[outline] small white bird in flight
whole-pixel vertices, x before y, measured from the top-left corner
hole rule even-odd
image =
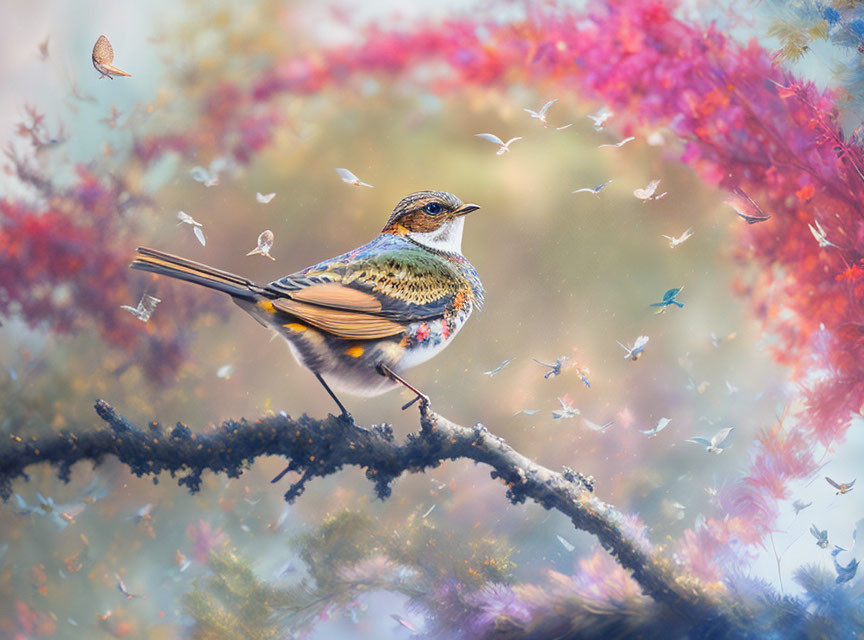
[[[608,147],[619,148],[632,141],[636,139],[635,136],[630,136],[616,143],[612,144],[602,144],[597,148],[604,148]]]
[[[200,166],[195,166],[190,172],[191,177],[196,181],[202,183],[206,187],[218,186],[220,182],[219,173],[226,169],[228,165],[227,158],[220,157],[213,160],[207,168]]]
[[[605,122],[615,114],[607,109],[609,108],[603,107],[594,114],[589,114],[585,116],[592,120],[594,129],[597,131],[601,131]]]
[[[256,192],[256,199],[258,203],[265,204],[269,204],[275,197],[277,193],[263,194],[259,192]]]
[[[135,308],[128,305],[122,305],[120,308],[129,312],[138,319],[143,322],[148,322],[155,308],[162,300],[146,294],[144,294]]]
[[[700,437],[694,437],[685,441],[705,446],[707,452],[717,454],[722,453],[724,449],[723,445],[734,428],[735,427],[730,427],[721,430],[714,434],[710,440]]]
[[[658,200],[666,196],[668,192],[664,192],[658,195],[655,195],[660,182],[659,178],[650,182],[643,188],[638,188],[634,190],[634,196],[644,202],[650,200]]]
[[[192,226],[194,234],[201,244],[202,246],[206,246],[206,241],[203,230],[203,225],[195,220],[188,214],[182,211],[178,211],[177,217],[180,222],[178,222],[178,226],[185,223]]]
[[[591,193],[599,198],[599,193],[609,184],[614,181],[611,179],[605,182],[594,187],[582,188],[570,192],[574,194],[585,192]]]
[[[614,424],[614,421],[610,421],[605,423],[601,425],[593,422],[582,416],[583,423],[589,428],[595,431],[605,431],[609,427]]]
[[[502,155],[505,153],[510,151],[509,147],[514,142],[522,139],[522,137],[516,137],[512,138],[505,143],[496,135],[489,133],[483,133],[479,134],[475,134],[475,136],[493,143],[499,145],[499,149],[497,150],[496,155]]]
[[[346,168],[336,168],[335,170],[343,182],[355,186],[363,186],[373,188],[373,185],[363,182],[354,174]]]
[[[625,359],[629,359],[635,361],[639,359],[643,355],[645,346],[649,340],[649,336],[642,335],[637,337],[632,346],[628,346],[618,341],[616,341],[618,345],[622,347],[626,352]]]
[[[274,243],[274,233],[270,230],[264,230],[259,236],[257,242],[257,247],[245,255],[247,256],[258,255],[266,256],[268,258],[275,261],[275,258],[269,253]]]
[[[561,397],[557,398],[561,405],[561,409],[552,411],[553,419],[570,419],[581,415],[580,410]]]
[[[821,226],[818,220],[814,220],[815,228],[813,225],[807,224],[813,236],[821,248],[838,247],[827,239],[827,234]]]
[[[525,108],[524,111],[530,114],[531,118],[538,119],[541,124],[545,127],[549,126],[547,118],[547,113],[550,107],[559,100],[556,98],[549,101],[544,104],[538,112],[531,109]],[[557,130],[561,130],[572,125],[572,123],[561,127],[556,127]]]
[[[672,421],[669,419],[664,417],[658,421],[657,425],[647,430],[640,430],[640,432],[650,437],[654,437],[668,425]]]
[[[689,228],[678,237],[663,235],[662,237],[666,238],[669,242],[670,248],[674,248],[682,244],[691,237],[692,237],[693,233],[692,228]]]

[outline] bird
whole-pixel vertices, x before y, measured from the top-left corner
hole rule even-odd
[[[350,170],[343,168],[336,168],[335,170],[343,182],[355,186],[363,186],[371,188],[374,188],[373,185],[363,182],[354,174]]]
[[[494,369],[483,372],[483,374],[492,377],[503,370],[506,367],[515,359],[513,358],[508,358],[502,362],[497,366]]]
[[[185,223],[191,226],[196,237],[202,246],[206,246],[206,239],[203,230],[203,225],[195,220],[193,217],[183,211],[178,211],[177,217],[179,221],[178,226]]]
[[[812,502],[806,503],[798,499],[793,501],[792,507],[796,516],[803,510],[807,508],[812,505]]]
[[[493,143],[499,145],[499,148],[495,155],[502,155],[505,153],[510,151],[509,147],[514,142],[522,139],[522,137],[516,137],[512,138],[505,143],[496,135],[489,133],[474,134],[476,136]]]
[[[768,220],[772,217],[766,214],[761,208],[744,190],[739,187],[734,187],[733,192],[738,196],[738,200],[727,200],[726,204],[732,207],[738,215],[746,221],[749,225],[760,223]]]
[[[602,144],[597,148],[609,148],[607,147],[619,148],[632,141],[635,140],[635,136],[631,136],[626,138],[625,138],[620,141],[616,143],[610,144]]]
[[[548,127],[547,114],[550,107],[559,100],[556,98],[547,102],[541,107],[539,111],[535,111],[527,108],[523,109],[526,112],[533,118],[538,120],[544,127]]]
[[[585,116],[592,120],[594,129],[597,131],[601,131],[605,122],[615,114],[604,107],[594,114],[589,114]]]
[[[828,483],[837,490],[836,495],[840,495],[845,494],[852,491],[855,482],[854,478],[850,483],[839,483],[830,478],[826,476],[825,478]]]
[[[575,417],[581,415],[580,410],[571,404],[568,399],[559,397],[558,400],[561,405],[561,409],[552,411],[553,419],[570,419]]]
[[[837,245],[827,239],[827,234],[821,226],[818,220],[814,220],[815,227],[809,223],[808,226],[814,238],[817,242],[820,248],[826,248],[833,247],[837,248]]]
[[[642,335],[637,337],[632,346],[626,345],[616,340],[617,344],[625,350],[625,359],[636,361],[643,356],[645,345],[649,342],[650,338],[648,336]]]
[[[127,305],[122,305],[120,308],[127,311],[141,321],[147,323],[150,318],[157,305],[162,301],[154,296],[152,296],[145,294],[139,301],[136,307],[134,307]]]
[[[381,232],[369,242],[353,250],[278,279],[261,286],[241,276],[147,247],[139,247],[130,268],[179,279],[229,294],[235,303],[261,323],[285,338],[298,364],[310,370],[341,410],[341,417],[353,425],[353,419],[333,389],[363,396],[376,396],[403,385],[416,395],[403,409],[419,400],[421,408],[429,407],[429,398],[401,377],[403,371],[428,360],[447,347],[474,311],[482,306],[485,294],[479,275],[461,251],[465,216],[481,208],[475,204],[465,204],[450,192],[427,190],[410,194],[397,203]]]
[[[652,200],[658,200],[666,196],[667,192],[656,195],[655,194],[660,182],[659,178],[651,181],[643,188],[636,188],[633,193],[635,197],[645,202]]]
[[[611,179],[605,182],[594,187],[590,187],[582,188],[570,192],[574,194],[585,192],[591,193],[599,198],[600,191],[601,191],[609,184],[614,181]]]
[[[276,194],[275,192],[267,194],[263,194],[259,192],[256,192],[256,202],[263,204],[268,204],[275,198]]]
[[[536,363],[548,369],[548,370],[544,375],[544,379],[548,379],[552,377],[556,377],[561,374],[564,363],[568,360],[568,356],[564,356],[557,358],[554,364],[542,362],[534,358],[531,359]]]
[[[105,35],[100,35],[95,44],[92,53],[92,63],[94,67],[100,74],[99,79],[106,77],[112,80],[114,76],[120,76],[131,77],[131,74],[121,70],[113,65],[114,55],[113,47]]]
[[[641,433],[645,434],[650,437],[654,437],[668,425],[671,420],[664,417],[659,420],[656,426],[651,428],[647,430],[640,430]]]
[[[836,584],[842,584],[850,581],[855,577],[859,563],[858,559],[853,558],[845,567],[839,564],[836,557],[837,553],[832,553],[832,558],[835,570],[837,574],[835,581]]]
[[[673,249],[682,244],[691,237],[692,237],[693,233],[692,228],[689,228],[679,236],[671,236],[663,235],[662,237],[666,238],[669,242],[669,246]]]
[[[816,539],[817,546],[821,548],[827,548],[829,544],[828,533],[827,529],[825,530],[820,530],[815,524],[811,524],[810,531],[811,535]]]
[[[712,436],[710,440],[700,437],[694,437],[687,440],[687,441],[705,446],[708,453],[720,454],[725,447],[722,446],[735,427],[729,427],[719,431]]]
[[[275,261],[275,258],[270,254],[274,241],[274,233],[270,230],[265,230],[259,235],[256,248],[245,255],[249,256],[256,255],[261,255]]]
[[[651,303],[650,307],[660,307],[661,309],[660,314],[670,305],[674,305],[682,309],[685,304],[680,302],[676,299],[678,295],[683,289],[683,287],[675,288],[670,289],[665,292],[661,301],[656,303]]]

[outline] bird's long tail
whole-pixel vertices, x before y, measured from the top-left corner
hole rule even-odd
[[[190,282],[220,291],[228,294],[235,298],[254,300],[258,288],[249,280],[240,276],[205,265],[191,260],[145,247],[138,247],[135,258],[130,265],[131,269],[141,270]]]

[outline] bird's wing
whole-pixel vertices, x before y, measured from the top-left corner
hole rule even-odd
[[[634,343],[633,350],[637,349],[646,345],[649,341],[649,336],[642,335],[638,336]]]
[[[497,136],[493,134],[489,133],[481,133],[479,134],[475,134],[475,136],[493,143],[504,146],[504,142]]]
[[[539,112],[540,116],[545,116],[551,106],[557,102],[559,100],[556,98],[549,101],[542,106]]]
[[[820,533],[818,529],[815,524],[812,524],[809,531],[814,537],[818,538],[820,537]]]
[[[658,432],[664,429],[671,421],[670,419],[665,418],[661,418],[658,422],[657,427],[656,425],[655,431]]]
[[[725,442],[731,432],[733,431],[734,427],[730,427],[721,430],[712,436],[711,441],[712,446],[718,447]]]
[[[590,188],[581,188],[570,192],[574,194],[584,192],[589,192],[594,193],[596,189]]]
[[[837,489],[841,488],[839,484],[829,477],[826,476],[825,478],[828,483],[832,486]]]
[[[265,289],[275,309],[290,314],[322,330],[347,339],[375,339],[399,334],[412,322],[440,318],[448,311],[457,311],[468,305],[481,303],[483,297],[478,280],[472,281],[473,270],[461,271],[447,260],[416,247],[397,237],[380,236],[376,240],[356,250],[272,282]]]
[[[336,168],[335,170],[342,180],[350,182],[355,182],[360,179],[349,170],[344,168]]]
[[[523,110],[531,115],[532,117],[539,118],[541,114],[531,109],[525,108]]]
[[[509,145],[518,140],[522,139],[522,137],[516,137],[512,138],[505,143],[504,142],[504,146],[509,147]]]
[[[694,437],[685,441],[690,442],[702,445],[707,447],[712,445],[711,441],[701,437]]]
[[[549,368],[553,368],[557,365],[551,364],[540,361],[535,358],[532,358],[533,361],[541,365]]]
[[[853,481],[847,484],[847,486],[848,488],[852,488],[854,485],[856,481],[856,479],[853,479]]]

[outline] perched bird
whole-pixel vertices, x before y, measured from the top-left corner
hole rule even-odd
[[[541,107],[539,111],[536,111],[526,108],[522,110],[530,114],[531,118],[538,119],[541,124],[545,127],[548,127],[547,114],[550,107],[559,100],[556,98],[547,102]]]
[[[792,507],[796,516],[803,510],[807,508],[812,505],[812,502],[804,503],[801,500],[797,499],[793,502]]]
[[[275,258],[270,254],[274,241],[274,233],[270,230],[265,230],[259,235],[256,248],[245,255],[249,256],[256,255],[261,255],[275,261]]]
[[[684,304],[676,300],[678,295],[683,289],[683,287],[678,288],[674,288],[670,289],[665,292],[661,301],[657,303],[651,303],[650,307],[660,307],[662,312],[667,306],[674,305],[683,309]]]
[[[554,364],[546,363],[533,358],[531,359],[536,363],[548,369],[548,370],[544,375],[544,379],[548,379],[552,377],[556,377],[561,374],[563,365],[568,360],[567,356],[559,357]]]
[[[187,281],[224,292],[265,327],[272,328],[287,341],[296,360],[314,374],[340,408],[345,419],[354,422],[331,387],[359,395],[374,396],[403,385],[415,393],[421,404],[428,404],[428,398],[399,375],[406,369],[424,362],[443,350],[453,339],[475,308],[481,307],[485,293],[476,270],[462,254],[461,245],[465,216],[481,207],[464,203],[450,192],[422,191],[404,197],[396,206],[379,235],[370,242],[351,251],[261,286],[242,277],[154,249],[140,248],[130,267]]]
[[[139,301],[136,307],[132,307],[128,305],[122,305],[120,308],[127,311],[143,322],[148,322],[155,308],[161,300],[152,296],[145,294]]]
[[[628,346],[616,340],[617,344],[625,350],[625,359],[636,361],[643,356],[645,346],[649,341],[650,337],[643,335],[637,337],[632,346]]]
[[[692,228],[689,228],[678,237],[672,236],[663,235],[662,237],[666,238],[669,242],[669,246],[673,249],[682,244],[687,240],[693,235]]]
[[[721,430],[714,434],[710,440],[700,437],[694,437],[687,440],[687,441],[705,446],[708,453],[721,454],[725,447],[723,445],[734,428],[735,427],[730,427]]]
[[[206,239],[203,230],[203,225],[195,220],[193,217],[183,211],[178,211],[177,217],[179,221],[178,226],[185,223],[191,226],[196,237],[202,246],[206,246]]]
[[[490,377],[494,376],[501,371],[512,362],[515,358],[508,358],[498,365],[498,366],[491,370],[485,371],[484,374]]]
[[[263,194],[259,192],[256,192],[256,202],[263,204],[268,204],[276,197],[276,193]]]
[[[646,430],[641,430],[641,434],[642,433],[650,437],[654,437],[668,425],[672,421],[669,419],[664,417],[659,420],[656,426],[650,429]]]
[[[594,187],[586,188],[581,188],[570,192],[574,194],[585,192],[591,193],[599,198],[600,191],[601,191],[609,184],[614,180],[610,179],[605,182]]]
[[[652,200],[658,200],[666,196],[667,192],[655,195],[660,182],[659,178],[650,182],[644,187],[635,189],[633,193],[635,197],[645,202]]]
[[[828,530],[819,530],[815,524],[811,524],[810,531],[811,535],[816,539],[816,543],[818,547],[823,548],[827,548],[829,544],[828,534]]]
[[[827,238],[827,234],[821,226],[818,220],[814,220],[815,227],[812,225],[808,224],[808,228],[810,229],[811,233],[816,240],[820,248],[826,248],[833,247],[837,248],[837,245],[831,242]]]
[[[839,483],[830,478],[826,476],[825,478],[828,483],[837,490],[836,495],[840,495],[845,494],[852,491],[855,482],[854,478],[850,483]]]
[[[589,114],[585,116],[592,120],[594,129],[597,131],[601,131],[604,127],[604,123],[615,114],[604,107],[594,114]]]
[[[120,76],[131,77],[131,74],[121,70],[113,65],[114,55],[113,47],[105,35],[100,35],[95,44],[92,53],[92,63],[94,67],[100,74],[99,79],[106,77],[112,80],[114,76]]]
[[[616,143],[610,144],[602,144],[597,148],[606,148],[610,147],[619,148],[632,141],[636,139],[634,135],[629,137],[625,138],[620,141]]]
[[[474,134],[476,136],[493,143],[499,145],[499,149],[497,150],[496,155],[502,155],[505,153],[510,151],[509,147],[514,142],[522,139],[522,137],[516,137],[512,138],[505,143],[496,135],[489,133]]]
[[[343,182],[355,186],[363,186],[373,188],[373,185],[363,182],[355,175],[347,169],[343,168],[337,168],[335,170]]]

